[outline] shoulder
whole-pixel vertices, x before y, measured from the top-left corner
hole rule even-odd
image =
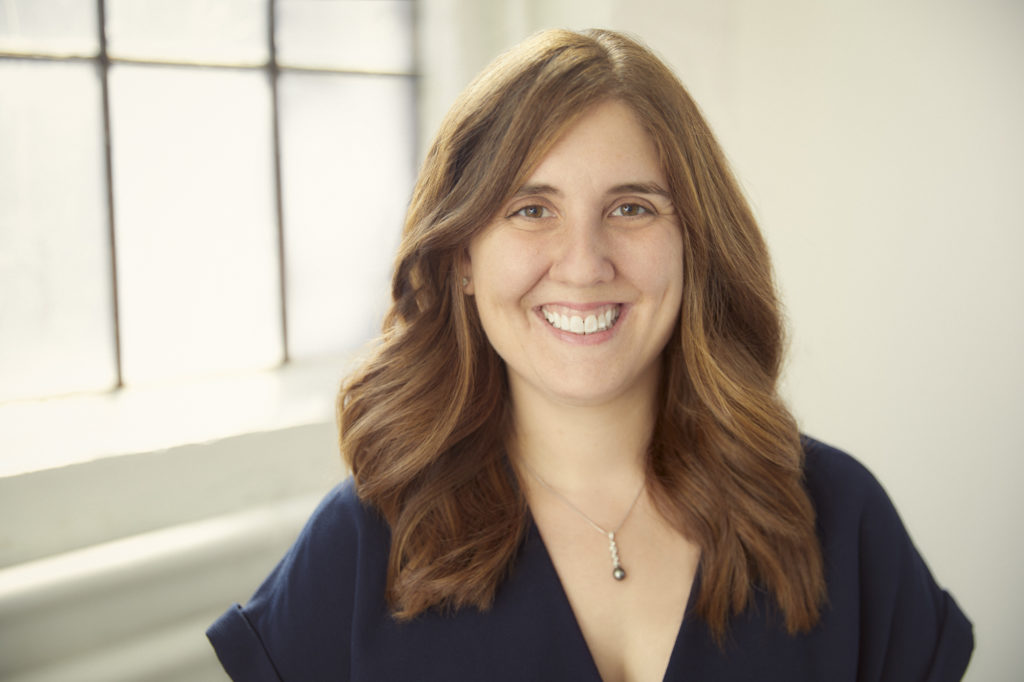
[[[375,510],[366,506],[359,498],[356,492],[354,480],[350,477],[339,484],[324,497],[310,517],[300,535],[298,544],[318,546],[328,550],[333,549],[338,550],[349,542],[358,542],[372,539],[387,531],[386,526]]]
[[[829,627],[842,631],[850,627],[849,639],[859,641],[859,659],[857,665],[864,679],[891,680],[958,680],[968,662],[973,645],[972,626],[951,596],[937,584],[883,487],[865,466],[844,451],[805,437],[805,485],[815,507],[827,579],[829,601],[824,618]]]
[[[293,545],[244,607],[235,605],[211,627],[208,635],[226,670],[236,679],[325,679],[325,671],[349,670],[354,613],[360,595],[378,594],[383,605],[383,585],[372,587],[365,585],[366,580],[385,575],[390,537],[386,525],[373,510],[363,505],[356,494],[353,480],[347,479],[326,495],[309,519]],[[254,673],[253,665],[263,672]]]
[[[302,619],[305,627],[314,628],[320,625],[316,618],[309,618],[309,612],[297,607],[315,603],[320,606],[311,613],[328,613],[327,605],[334,607],[332,613],[349,613],[358,581],[365,575],[364,567],[386,563],[390,539],[388,527],[375,511],[362,503],[356,494],[353,480],[348,478],[328,493],[312,514],[294,544],[250,601],[247,608],[255,610],[266,607],[270,613],[263,617],[295,616]],[[281,613],[272,609],[286,605],[290,611]]]
[[[827,557],[829,550],[841,549],[858,557],[863,569],[881,568],[880,561],[909,556],[920,558],[893,502],[878,479],[861,463],[850,454],[812,438],[803,437],[805,455],[804,470],[805,485],[816,511],[818,530]]]
[[[313,512],[294,544],[254,597],[255,602],[272,588],[294,583],[340,592],[344,586],[353,583],[360,564],[377,559],[382,552],[386,556],[389,540],[389,533],[386,525],[376,512],[362,503],[356,493],[353,479],[348,478],[328,493]]]
[[[805,457],[804,468],[805,485],[816,511],[819,532],[825,545],[835,542],[856,542],[862,551],[893,551],[899,549],[913,549],[913,545],[894,504],[881,483],[863,464],[849,454],[832,446],[808,437],[803,437]]]
[[[804,470],[806,484],[812,497],[842,495],[845,501],[861,500],[866,501],[880,496],[885,497],[885,493],[877,480],[865,466],[849,454],[823,442],[804,436],[802,440],[805,455]]]
[[[818,530],[826,560],[838,554],[850,558],[856,558],[861,580],[865,579],[864,571],[880,571],[886,568],[887,559],[896,559],[900,556],[917,553],[894,505],[877,479],[866,467],[849,454],[816,440],[804,437],[803,441],[805,454],[804,471],[805,486],[815,508]],[[831,567],[836,571],[841,569],[839,565]]]

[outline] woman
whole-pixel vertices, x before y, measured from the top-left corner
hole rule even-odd
[[[801,436],[776,391],[783,337],[766,248],[706,123],[674,75],[644,47],[614,32],[542,32],[496,61],[463,93],[448,116],[424,164],[409,210],[381,344],[375,356],[347,382],[339,399],[340,447],[354,475],[323,502],[290,552],[245,607],[231,608],[208,632],[225,668],[238,680],[956,680],[965,670],[973,644],[970,624],[947,594],[936,586],[877,481],[847,455]]]

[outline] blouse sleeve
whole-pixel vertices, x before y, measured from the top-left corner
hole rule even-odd
[[[817,505],[829,580],[829,600],[834,622],[856,623],[848,635],[856,640],[858,682],[954,682],[962,678],[974,647],[972,625],[951,596],[937,584],[883,488],[868,470],[846,453],[808,439],[807,456],[808,483]]]
[[[225,612],[206,632],[225,670],[233,680],[249,682],[307,681],[347,679],[350,663],[353,608],[356,575],[365,528],[365,512],[355,496],[354,487],[350,479],[340,485],[323,500],[306,525],[296,542],[244,607],[236,604]]]
[[[861,554],[862,598],[862,675],[864,680],[921,680],[925,682],[954,682],[961,679],[967,667],[973,647],[972,626],[949,593],[938,586],[923,559],[916,549],[890,500],[876,481],[867,498],[861,525]]]
[[[207,636],[217,653],[223,668],[233,680],[252,682],[280,682],[281,678],[276,671],[269,652],[265,648],[259,634],[246,617],[244,609],[236,603],[213,623],[207,631]]]

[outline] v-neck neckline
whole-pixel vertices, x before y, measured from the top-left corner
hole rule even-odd
[[[580,625],[542,535],[531,513],[528,510],[528,525],[526,542],[536,544],[541,562],[540,567],[544,571],[543,579],[553,581],[558,597],[559,616],[569,627],[569,633],[579,656],[586,659],[596,681],[602,680],[593,655],[583,634]],[[662,682],[681,678],[673,671],[681,665],[683,642],[692,621],[695,617],[696,596],[699,592],[702,576],[701,564],[698,560],[697,566],[684,610],[683,617],[675,637],[672,649],[662,678]]]

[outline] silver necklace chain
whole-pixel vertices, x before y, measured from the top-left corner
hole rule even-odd
[[[625,579],[626,573],[621,563],[615,536],[621,529],[629,518],[645,487],[645,483],[642,483],[621,521],[614,530],[608,531],[598,524],[559,491],[550,485],[530,466],[523,460],[521,460],[524,466],[540,485],[563,501],[567,506],[575,512],[596,530],[609,540],[609,548],[612,564],[612,576],[619,581]]]

